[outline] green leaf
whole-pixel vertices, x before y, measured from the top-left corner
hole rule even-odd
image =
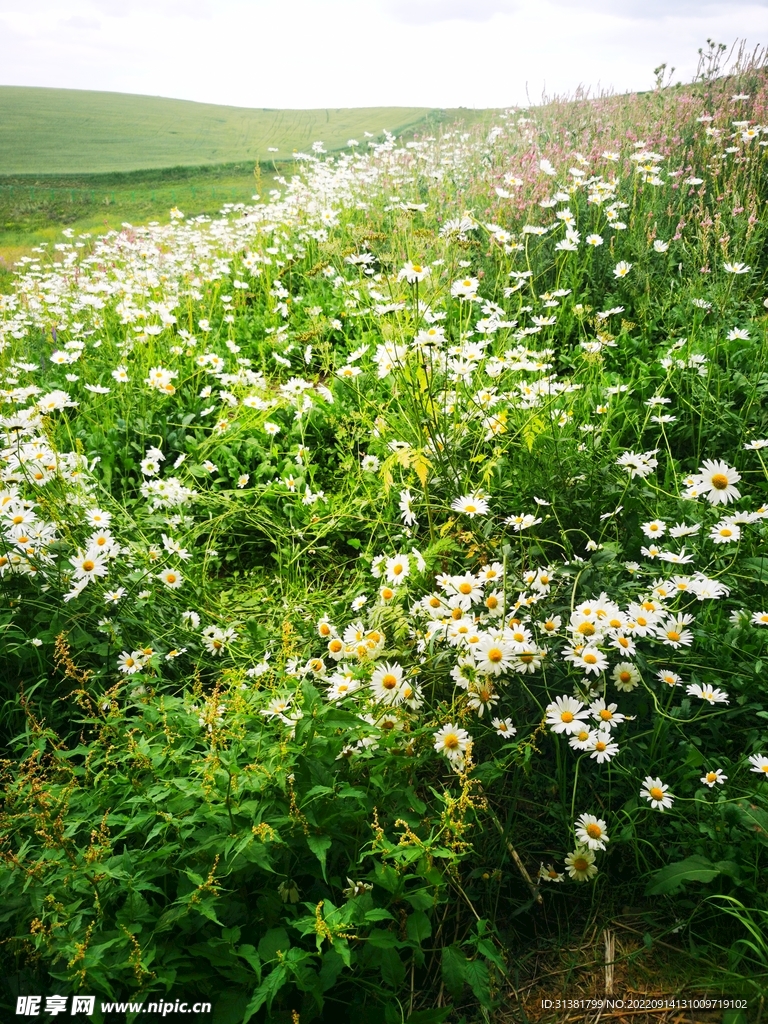
[[[467,959],[457,946],[453,945],[444,948],[442,953],[441,970],[442,979],[450,995],[456,1000],[460,997],[466,977]]]
[[[646,895],[659,895],[677,892],[685,882],[693,881],[700,882],[708,882],[721,873],[719,868],[706,858],[700,855],[693,855],[681,861],[673,863],[654,873],[652,880],[646,888]]]
[[[280,926],[279,928],[270,929],[261,939],[258,945],[258,954],[262,961],[270,962],[276,959],[276,954],[278,950],[285,952],[290,948],[291,944],[287,931]]]
[[[417,910],[408,917],[406,927],[408,938],[417,943],[420,943],[431,935],[432,930],[430,920],[423,911]]]
[[[723,1015],[722,1024],[747,1024],[747,1017],[743,1010],[736,1009],[726,1009]]]
[[[382,908],[373,908],[365,912],[365,918],[366,922],[374,922],[386,920],[393,920],[392,916],[389,911]]]
[[[763,844],[768,844],[768,813],[755,805],[742,801],[738,801],[736,805],[742,825],[746,828]]]
[[[384,949],[392,948],[398,944],[397,936],[392,932],[382,929],[374,929],[367,937],[368,943],[373,946]]]
[[[407,1019],[406,1024],[441,1024],[452,1011],[452,1007],[445,1007],[422,1010],[418,1010],[411,1013]]]
[[[741,566],[750,570],[754,575],[750,577],[753,581],[768,582],[768,557],[752,557],[744,558],[741,562]]]
[[[285,964],[279,963],[270,973],[263,983],[255,991],[245,1010],[245,1014],[243,1018],[243,1024],[247,1023],[256,1012],[266,1003],[269,1010],[275,997],[286,981],[287,971]]]
[[[382,950],[381,961],[381,971],[384,982],[395,990],[399,989],[405,979],[405,967],[396,949],[391,948]]]
[[[488,968],[484,961],[478,959],[467,961],[465,968],[465,978],[471,989],[481,1006],[486,1008],[490,1008],[492,1003],[490,992],[490,981]]]
[[[326,873],[326,862],[327,852],[332,845],[332,841],[330,837],[322,835],[307,835],[307,843],[310,849],[317,857],[321,865],[323,879],[327,882]]]

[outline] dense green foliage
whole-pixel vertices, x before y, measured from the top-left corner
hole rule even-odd
[[[765,203],[768,84],[762,67],[689,88],[499,113],[475,129],[302,157],[270,203],[234,204],[213,220],[172,211],[171,222],[41,246],[19,266],[13,294],[0,297],[3,380],[0,590],[3,803],[0,809],[0,935],[8,1006],[19,992],[82,991],[109,998],[183,992],[212,998],[217,1023],[291,1017],[436,1024],[451,1012],[478,1015],[506,1006],[535,944],[609,923],[625,904],[645,911],[644,928],[696,957],[712,988],[763,996],[768,989],[766,846],[768,842],[768,698],[765,691],[768,390]]]

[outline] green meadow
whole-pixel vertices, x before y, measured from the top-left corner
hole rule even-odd
[[[252,202],[254,194],[269,193],[281,173],[290,173],[295,153],[310,149],[313,142],[322,141],[327,151],[339,150],[355,138],[363,149],[371,137],[379,138],[384,128],[400,136],[460,119],[468,124],[483,116],[483,112],[394,107],[293,110],[250,109],[154,97],[77,90],[0,86],[0,291],[10,279],[10,267],[35,244],[56,242],[63,226],[82,232],[106,232],[125,223],[142,224],[165,218],[170,208],[179,205],[187,215],[216,214],[225,203]]]
[[[530,1024],[761,1024],[768,987],[768,58],[740,58],[729,78],[707,69],[690,85],[485,112],[400,112],[414,120],[381,132],[381,112],[348,111],[336,137],[301,112],[269,141],[303,148],[282,164],[207,140],[188,167],[169,142],[153,167],[6,174],[3,229],[21,255],[0,297],[0,1019],[75,1017],[75,998],[92,998],[94,1024]]]
[[[380,134],[383,128],[400,134],[426,119],[430,109],[393,107],[302,110],[249,109],[148,96],[79,90],[2,86],[0,90],[0,175],[86,175],[185,166],[214,165],[284,159],[322,139],[328,151],[345,145],[351,137],[365,143],[364,133]]]

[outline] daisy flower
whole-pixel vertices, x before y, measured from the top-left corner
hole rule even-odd
[[[461,762],[468,748],[472,742],[472,738],[467,731],[451,723],[447,723],[441,729],[434,733],[434,749],[439,753],[444,754],[451,762]]]
[[[594,738],[594,733],[588,724],[581,723],[579,730],[571,735],[569,739],[569,746],[576,750],[585,750],[589,749],[591,743]]]
[[[127,674],[133,674],[139,671],[143,665],[143,656],[138,652],[130,652],[123,651],[119,656],[117,660],[117,666],[120,672]]]
[[[693,641],[693,633],[684,627],[693,621],[693,616],[686,614],[676,616],[671,616],[656,629],[656,635],[663,643],[676,649],[682,646],[691,646]]]
[[[473,519],[476,515],[481,516],[488,514],[489,509],[488,501],[476,494],[474,495],[466,495],[454,500],[451,505],[452,510],[465,514]]]
[[[759,625],[768,626],[768,612],[764,611],[753,613],[750,620],[751,624],[759,626]]]
[[[609,760],[618,753],[619,749],[618,744],[612,741],[610,731],[601,728],[593,732],[584,749],[591,750],[590,759],[595,759],[599,765]]]
[[[573,655],[572,660],[573,664],[583,669],[588,674],[592,673],[597,675],[605,670],[608,666],[608,660],[604,653],[595,647],[587,646],[581,653]]]
[[[182,586],[184,579],[183,575],[179,571],[172,569],[165,569],[156,576],[164,585],[170,589],[177,589]]]
[[[657,674],[657,678],[662,682],[669,686],[679,686],[683,683],[681,677],[676,673],[667,669],[662,669]]]
[[[665,533],[667,528],[665,522],[658,520],[652,520],[652,521],[642,524],[641,528],[646,537],[653,538],[660,537]]]
[[[564,874],[556,871],[551,864],[545,866],[542,861],[538,875],[538,877],[541,881],[559,883],[564,881]]]
[[[644,781],[639,795],[649,801],[653,809],[663,810],[672,806],[674,796],[668,792],[669,787],[658,778],[647,776]]]
[[[503,719],[495,718],[490,721],[498,735],[506,739],[511,739],[516,733],[516,728],[513,724],[511,719],[507,718]]]
[[[633,265],[625,261],[620,261],[614,269],[614,276],[617,278],[622,278],[628,275]]]
[[[378,702],[391,706],[401,703],[403,698],[402,690],[403,676],[403,668],[396,664],[384,663],[375,669],[371,678],[371,688],[374,699]]]
[[[504,521],[505,524],[511,526],[515,532],[520,532],[542,522],[541,517],[536,517],[531,513],[508,516]]]
[[[700,780],[701,783],[711,788],[718,784],[724,784],[728,777],[723,774],[721,769],[715,769],[717,770],[707,772]]]
[[[585,719],[589,717],[590,713],[583,703],[575,698],[567,696],[560,696],[546,708],[546,723],[553,732],[573,734],[579,731]]]
[[[751,771],[765,774],[768,778],[768,757],[766,757],[761,754],[750,755],[749,760],[752,766]]]
[[[740,527],[730,519],[725,519],[712,527],[709,534],[709,538],[716,544],[722,544],[740,541],[741,531]]]
[[[617,712],[617,705],[614,703],[607,705],[604,699],[597,699],[589,707],[593,717],[599,724],[599,728],[609,730],[624,722],[625,716],[621,713]]]
[[[511,667],[513,659],[513,654],[508,645],[491,637],[485,637],[475,648],[476,667],[478,672],[488,675],[500,675]]]
[[[390,583],[399,584],[408,576],[410,569],[409,559],[407,555],[396,555],[386,559],[384,566],[385,577]]]
[[[403,523],[407,526],[413,526],[417,524],[417,519],[412,507],[414,498],[408,488],[401,490],[399,498],[399,506]]]
[[[598,870],[595,864],[595,854],[588,848],[579,847],[574,851],[568,854],[565,859],[565,863],[569,876],[578,881],[587,881],[593,878],[597,874]]]
[[[688,695],[695,696],[707,701],[711,704],[720,703],[729,703],[728,694],[720,689],[707,686],[702,686],[696,683],[687,685],[686,692]]]
[[[398,274],[398,281],[405,280],[409,283],[415,283],[424,280],[430,273],[430,267],[414,262],[408,261]]]
[[[740,497],[740,492],[735,485],[741,478],[739,473],[722,460],[704,460],[698,472],[694,477],[694,487],[699,493],[704,495],[711,504],[726,504]]]
[[[609,838],[606,831],[606,822],[590,814],[584,813],[575,821],[575,832],[577,840],[591,850],[604,850]]]

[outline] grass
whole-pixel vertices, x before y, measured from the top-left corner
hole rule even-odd
[[[321,140],[329,151],[345,147],[352,137],[365,146],[368,134],[379,138],[383,128],[409,138],[416,129],[435,128],[458,118],[468,126],[483,115],[479,112],[390,107],[325,110],[254,110],[155,97],[73,90],[0,86],[0,291],[9,287],[14,263],[41,242],[54,243],[63,227],[92,234],[118,228],[125,222],[137,225],[166,217],[170,207],[180,206],[187,215],[216,214],[225,203],[251,202],[254,193],[274,188],[276,174],[291,173],[293,154]]]
[[[404,144],[388,138],[360,152],[311,153],[255,202],[199,219],[190,208],[100,237],[72,228],[25,254],[0,305],[0,627],[4,656],[0,670],[0,947],[3,1012],[25,991],[211,997],[215,1024],[326,1020],[372,1024],[554,1021],[539,996],[599,997],[609,984],[604,951],[614,944],[613,995],[744,995],[750,1011],[730,1024],[757,1021],[768,989],[768,705],[763,678],[768,656],[768,358],[766,184],[767,63],[747,60],[730,79],[711,76],[686,88],[485,113],[471,128],[447,126]],[[158,173],[103,184],[123,192],[156,187]],[[198,171],[165,180],[171,191],[200,184]]]
[[[320,139],[328,150],[340,148],[353,136],[364,144],[364,132],[378,136],[383,129],[400,133],[424,121],[433,112],[427,107],[391,107],[302,110],[268,110],[215,105],[167,98],[105,92],[10,86],[0,86],[0,176],[16,175],[93,174],[186,166],[217,165],[246,161],[255,162],[289,158],[293,152],[307,149]]]

